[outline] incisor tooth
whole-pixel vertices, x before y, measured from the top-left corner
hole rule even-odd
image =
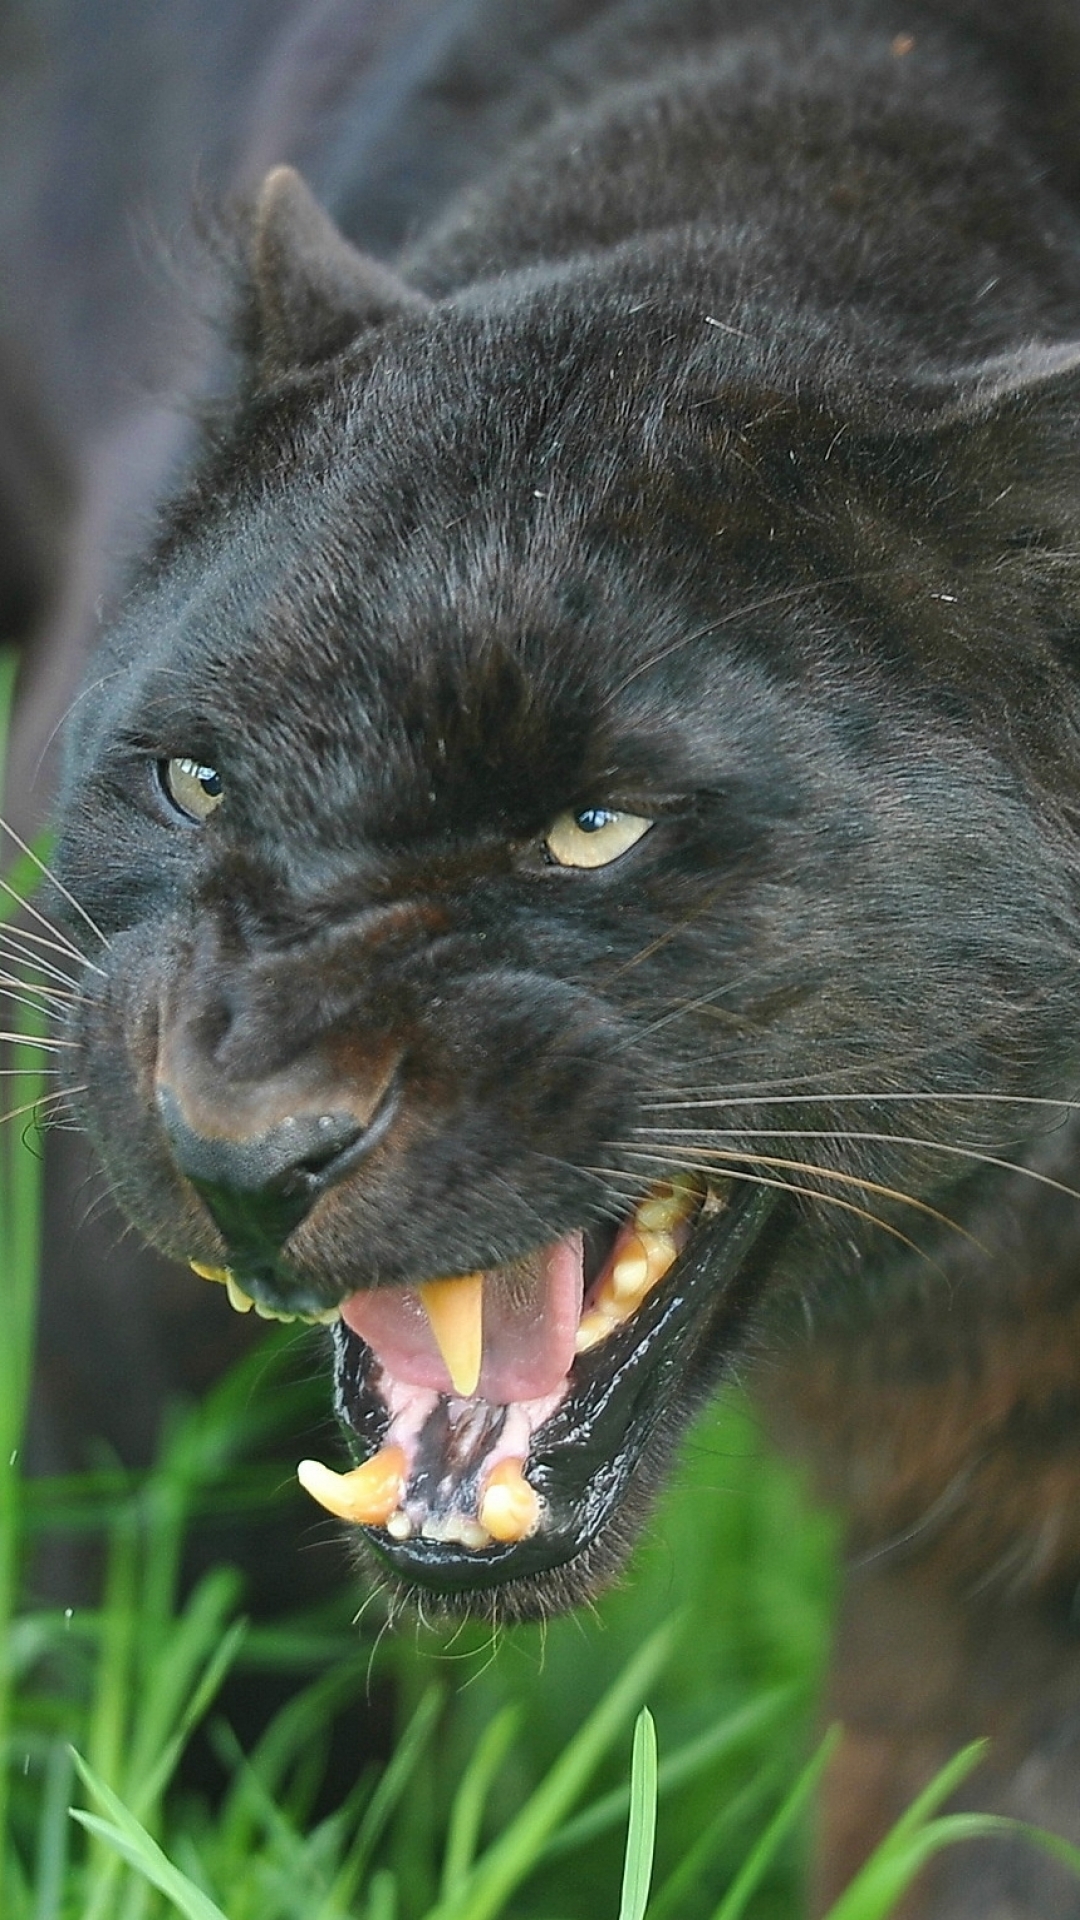
[[[234,1310],[241,1313],[249,1313],[255,1304],[254,1300],[244,1292],[236,1281],[231,1271],[225,1270],[225,1284],[229,1301]]]
[[[354,1525],[383,1526],[397,1510],[405,1487],[406,1461],[403,1450],[397,1446],[386,1446],[357,1468],[342,1475],[314,1460],[303,1460],[298,1465],[297,1476],[304,1489],[322,1506],[337,1517]]]
[[[522,1540],[535,1531],[540,1517],[540,1498],[524,1476],[522,1459],[507,1458],[497,1463],[488,1476],[478,1510],[478,1522],[495,1540],[506,1543]]]
[[[472,1274],[433,1281],[419,1285],[418,1292],[456,1394],[468,1399],[475,1393],[481,1372],[483,1339],[483,1273]]]
[[[482,1550],[492,1544],[492,1536],[480,1522],[466,1519],[462,1523],[460,1529],[460,1538],[461,1544],[470,1550]]]

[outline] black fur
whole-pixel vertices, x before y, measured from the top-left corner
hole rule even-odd
[[[1079,1084],[1080,856],[1076,833],[1080,362],[1080,38],[1071,6],[931,4],[612,0],[612,4],[454,7],[381,146],[358,128],[355,171],[339,165],[335,200],[353,238],[400,247],[393,267],[350,249],[289,173],[273,174],[238,225],[236,384],[105,636],[68,732],[61,875],[110,943],[72,1027],[84,1118],[124,1208],[167,1254],[219,1264],[231,1251],[173,1157],[154,1102],[157,1079],[179,1074],[196,1105],[236,1118],[314,1083],[326,1101],[397,1102],[376,1148],[327,1192],[252,1286],[278,1307],[320,1308],[351,1289],[503,1264],[572,1229],[622,1217],[632,1198],[679,1164],[784,1187],[759,1325],[781,1326],[791,1300],[822,1292],[860,1327],[913,1239],[947,1265],[951,1236],[1001,1178],[964,1148],[1016,1158]],[[556,815],[590,805],[622,809],[656,824],[610,868],[553,867],[542,846]],[[726,1364],[736,1327],[712,1339],[707,1315],[630,1481],[635,1510],[681,1420]],[[613,1513],[575,1559],[510,1589],[509,1608],[571,1602],[612,1569],[627,1529]],[[171,811],[156,769],[183,755],[218,769],[226,800],[201,828]],[[1056,1587],[1080,1572],[1063,1552]]]

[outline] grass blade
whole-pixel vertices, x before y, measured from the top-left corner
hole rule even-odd
[[[630,1714],[641,1704],[642,1696],[671,1654],[675,1636],[675,1623],[666,1622],[643,1644],[572,1739],[516,1817],[480,1859],[457,1893],[439,1904],[428,1920],[492,1920],[514,1889],[535,1866],[548,1839]]]
[[[228,1916],[172,1863],[157,1844],[119,1799],[76,1753],[75,1765],[88,1790],[111,1817],[107,1820],[79,1809],[72,1809],[72,1818],[94,1835],[167,1897],[185,1920],[228,1920]]]
[[[657,1747],[655,1723],[647,1708],[642,1708],[635,1726],[631,1771],[629,1824],[618,1920],[643,1920],[649,1896],[654,1855],[657,1807]]]
[[[512,1703],[495,1716],[484,1730],[466,1767],[451,1807],[439,1898],[445,1899],[457,1892],[471,1869],[476,1852],[484,1809],[490,1788],[520,1725],[522,1716],[520,1707]]]
[[[765,1728],[790,1710],[796,1695],[792,1688],[779,1688],[752,1700],[666,1756],[658,1767],[658,1798],[688,1782],[719,1759],[738,1749],[744,1742],[757,1738]],[[544,1859],[553,1859],[591,1841],[619,1824],[628,1815],[629,1787],[620,1785],[588,1806],[554,1834],[544,1851]]]
[[[784,1840],[803,1812],[840,1737],[840,1729],[834,1728],[829,1732],[752,1849],[713,1915],[711,1920],[739,1920]]]

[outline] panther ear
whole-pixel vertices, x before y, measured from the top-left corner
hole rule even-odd
[[[254,204],[249,251],[250,297],[246,344],[261,385],[286,372],[317,364],[339,352],[360,333],[396,317],[424,312],[431,303],[384,265],[354,248],[315,200],[300,175],[290,166],[277,166],[266,175]]]

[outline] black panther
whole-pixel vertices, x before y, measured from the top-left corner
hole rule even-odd
[[[508,1618],[574,1604],[615,1572],[686,1419],[739,1353],[757,1370],[764,1405],[850,1507],[855,1544],[893,1554],[856,1585],[849,1671],[901,1676],[840,1755],[830,1880],[1023,1648],[1028,1681],[1000,1749],[1000,1804],[1019,1808],[1038,1756],[1056,1755],[1038,1810],[1066,1828],[1077,1769],[1071,1603],[1080,1570],[1076,1248],[1080,844],[1076,835],[1080,328],[1080,24],[1071,5],[879,0],[614,0],[517,8],[457,6],[386,147],[338,170],[332,217],[285,164],[222,220],[231,369],[100,641],[68,728],[57,864],[89,964],[68,1032],[78,1109],[122,1207],[153,1244],[264,1313],[325,1321],[347,1454],[301,1473],[404,1590]],[[1080,1912],[1020,1870],[1013,1893],[966,1875],[939,1914]],[[937,1691],[920,1636],[937,1617],[957,1684]]]

